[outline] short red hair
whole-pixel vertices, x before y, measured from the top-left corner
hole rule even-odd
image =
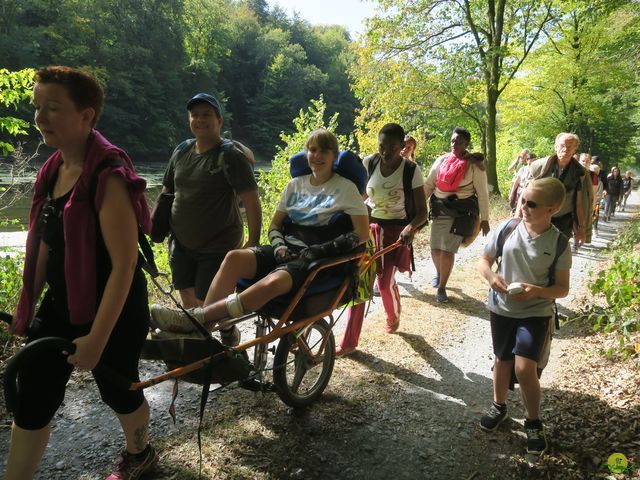
[[[104,92],[102,87],[96,78],[88,72],[70,67],[64,66],[47,66],[36,70],[35,83],[53,83],[62,85],[66,87],[70,97],[78,110],[82,110],[86,108],[92,108],[95,112],[92,126],[95,126],[102,113],[104,105]]]

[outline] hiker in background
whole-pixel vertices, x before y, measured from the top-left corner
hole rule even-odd
[[[405,135],[404,140],[404,147],[401,152],[401,156],[406,159],[411,161],[416,162],[416,158],[415,151],[417,146],[417,142],[415,138],[410,135]]]
[[[553,216],[552,223],[569,238],[575,236],[575,242],[578,248],[584,243],[590,243],[592,231],[593,193],[591,178],[587,172],[573,156],[578,150],[580,143],[579,137],[575,134],[563,132],[557,135],[555,142],[555,153],[547,157],[535,161],[529,166],[531,179],[550,177],[558,178],[565,185],[566,193],[564,204]],[[521,216],[521,203],[517,206],[515,216]]]
[[[632,172],[628,170],[622,180],[623,182],[623,191],[621,201],[620,200],[621,211],[625,211],[627,200],[632,190],[633,186],[633,181]]]
[[[523,149],[513,162],[509,165],[508,170],[509,172],[513,171],[517,169],[519,165],[527,165],[527,157],[529,153],[529,149]]]
[[[136,175],[132,162],[124,151],[111,144],[94,128],[103,108],[103,90],[94,77],[84,72],[67,67],[51,66],[36,71],[34,90],[35,121],[46,145],[56,149],[39,171],[36,180],[29,221],[21,295],[11,328],[14,333],[27,336],[27,344],[44,337],[63,337],[76,345],[74,354],[44,352],[25,360],[18,377],[18,393],[5,476],[7,480],[33,479],[49,439],[53,417],[64,400],[66,385],[74,368],[91,371],[100,362],[133,383],[139,381],[138,364],[141,350],[150,326],[146,282],[138,258],[138,231],[148,232],[150,227],[149,209],[144,194],[146,182]],[[114,410],[124,432],[126,444],[121,461],[107,480],[135,478],[156,466],[159,457],[148,442],[149,406],[142,391],[120,390],[97,370],[93,375],[104,402]],[[36,315],[42,322],[31,330],[35,306],[46,283],[47,288]],[[120,164],[102,168],[99,175],[93,176],[102,163],[115,160]],[[92,194],[93,177],[97,183]]]
[[[220,133],[223,122],[220,105],[214,96],[200,92],[187,102],[190,129],[196,138],[181,143],[173,152],[163,179],[163,192],[175,194],[170,215],[169,259],[173,283],[180,295],[183,307],[190,308],[202,305],[208,289],[226,254],[233,249],[254,246],[259,242],[262,220],[258,189],[251,165],[243,149],[229,140],[223,140]],[[242,200],[245,209],[248,227],[248,239],[243,240],[243,224],[237,200]],[[234,330],[223,331],[222,336],[234,336]]]
[[[536,155],[530,152],[526,154],[526,164],[520,167],[514,176],[513,182],[511,188],[509,195],[510,205],[513,213],[514,212],[521,193],[526,187],[529,180],[529,165],[536,159]]]
[[[604,164],[599,158],[598,156],[594,155],[593,155],[591,159],[591,164],[593,165],[597,165],[600,167],[599,178],[602,183],[603,187],[606,182],[606,176],[607,178],[606,170]]]
[[[401,126],[393,122],[383,126],[378,135],[379,153],[365,157],[363,163],[369,175],[366,190],[366,204],[369,209],[370,228],[378,251],[400,240],[404,245],[386,254],[380,259],[376,273],[376,282],[382,300],[386,318],[385,330],[388,334],[396,332],[400,323],[401,309],[400,296],[395,277],[396,272],[411,272],[411,253],[409,247],[416,232],[427,221],[427,210],[423,176],[416,164],[402,155],[406,137]],[[361,303],[349,308],[346,329],[340,344],[336,349],[336,355],[341,356],[353,352],[357,346],[365,313],[366,303]]]
[[[464,238],[477,234],[476,228],[480,228],[485,236],[490,231],[489,220],[489,205],[487,179],[483,159],[466,151],[472,139],[469,130],[457,127],[453,131],[451,138],[451,153],[442,156],[434,162],[425,183],[425,191],[430,203],[430,213],[432,220],[430,242],[432,259],[436,270],[436,275],[432,281],[432,287],[437,288],[436,299],[440,303],[449,301],[446,288],[454,263],[456,254]]]
[[[552,319],[555,313],[554,300],[567,296],[569,289],[569,271],[571,267],[571,254],[567,239],[551,222],[553,214],[561,208],[565,195],[565,188],[559,180],[554,178],[544,178],[530,182],[521,197],[522,211],[522,220],[515,218],[502,223],[490,236],[484,248],[484,254],[478,265],[478,270],[490,285],[488,304],[495,361],[493,371],[493,403],[480,420],[480,427],[486,431],[494,431],[507,417],[507,397],[513,369],[519,385],[525,408],[525,430],[527,437],[527,453],[542,454],[547,448],[547,442],[540,414],[541,390],[539,380],[540,359],[553,327]],[[494,262],[501,259],[496,273],[491,268]],[[504,230],[510,226],[512,230],[507,234]]]
[[[616,166],[614,166],[607,178],[604,188],[606,196],[605,197],[605,204],[604,221],[610,221],[611,218],[615,213],[616,206],[623,193],[623,181],[620,175],[620,169]]]
[[[591,180],[590,184],[592,189],[592,225],[594,225],[595,215],[595,211],[597,203],[597,194],[596,196],[599,181],[598,176],[591,171],[591,163],[592,159],[590,153],[582,153],[578,156],[578,160],[580,164],[585,170],[586,174]],[[578,242],[574,236],[573,253],[577,253],[579,248]],[[585,189],[587,186],[587,182],[585,182]]]
[[[226,255],[221,267],[212,282],[203,306],[191,309],[189,314],[206,327],[213,326],[221,319],[241,317],[245,312],[255,311],[275,297],[297,290],[303,285],[309,274],[308,267],[313,261],[351,252],[368,239],[367,210],[354,182],[333,172],[334,163],[339,154],[339,144],[334,134],[324,129],[319,129],[309,135],[305,147],[310,174],[294,177],[285,187],[270,226],[269,236],[270,244],[244,249],[233,250]],[[161,330],[179,333],[194,331],[194,327],[184,311],[153,305],[150,310],[154,320]],[[256,280],[251,286],[239,293],[234,293],[239,279]],[[350,219],[346,222],[331,223],[332,218],[339,212],[345,213]],[[238,330],[232,345],[237,345],[241,339]],[[287,216],[292,222],[284,223]]]

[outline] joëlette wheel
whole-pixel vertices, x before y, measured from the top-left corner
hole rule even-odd
[[[288,334],[281,338],[277,348],[274,360],[273,378],[279,397],[289,406],[299,408],[307,406],[316,400],[323,392],[331,377],[335,360],[335,342],[333,333],[325,319],[321,319],[301,330]]]

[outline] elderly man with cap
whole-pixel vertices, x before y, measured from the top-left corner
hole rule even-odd
[[[209,286],[227,252],[234,249],[258,245],[260,236],[261,224],[261,210],[257,186],[252,169],[249,150],[237,142],[232,142],[221,137],[223,119],[219,102],[214,96],[204,93],[199,93],[187,102],[189,125],[195,138],[184,141],[173,152],[163,179],[163,192],[174,194],[170,220],[169,259],[174,286],[178,290],[184,307],[190,308],[202,305]],[[230,330],[221,332],[223,343],[234,344],[238,337],[236,327]],[[248,240],[243,240],[243,223],[238,204],[240,199],[244,204],[248,226]]]
[[[535,179],[549,177],[554,177],[559,179],[565,187],[566,193],[565,200],[560,210],[556,212],[552,218],[552,224],[568,238],[574,237],[575,244],[578,248],[584,243],[590,243],[592,230],[593,189],[591,178],[585,169],[574,157],[580,145],[579,137],[572,133],[562,132],[555,138],[555,153],[547,157],[534,161],[529,168],[529,179]],[[517,205],[516,216],[521,216],[522,203]]]

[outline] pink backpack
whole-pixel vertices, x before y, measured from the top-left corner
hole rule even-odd
[[[465,175],[467,166],[467,161],[452,154],[443,160],[438,170],[438,175],[436,183],[436,187],[443,192],[455,192],[457,189],[459,184]]]

